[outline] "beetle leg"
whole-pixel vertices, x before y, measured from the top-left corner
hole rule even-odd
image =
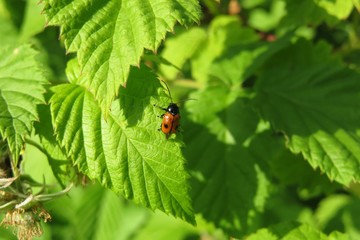
[[[155,104],[153,104],[153,106],[161,109],[165,111],[167,111],[167,108],[164,108],[159,106]]]

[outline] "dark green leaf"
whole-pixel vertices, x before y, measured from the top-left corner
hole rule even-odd
[[[255,113],[240,100],[236,100],[236,92],[231,92],[220,86],[213,87],[194,95],[198,100],[187,103],[188,110],[192,112],[191,119],[198,124],[206,124],[206,128],[199,125],[192,126],[192,132],[186,133],[188,146],[185,151],[193,177],[192,190],[195,211],[201,213],[207,220],[215,223],[230,235],[238,237],[245,233],[256,229],[259,225],[259,215],[263,210],[266,198],[268,197],[270,184],[263,169],[263,159],[258,159],[248,147],[258,123],[258,119]]]
[[[346,68],[335,58],[331,57],[329,46],[323,43],[313,46],[309,42],[301,41],[285,49],[278,54],[269,62],[259,78],[256,90],[257,94],[255,101],[256,106],[264,117],[272,123],[276,130],[284,132],[288,139],[288,147],[295,153],[302,153],[304,157],[315,168],[319,167],[330,179],[346,185],[353,180],[360,180],[360,153],[359,148],[360,138],[356,133],[360,128],[360,94],[359,74]]]

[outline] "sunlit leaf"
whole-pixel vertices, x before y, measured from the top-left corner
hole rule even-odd
[[[31,132],[33,122],[38,119],[37,104],[44,103],[43,93],[45,92],[44,85],[46,81],[40,65],[36,58],[36,51],[32,49],[29,45],[12,46],[6,45],[0,49],[0,134],[8,141],[15,164],[17,162],[19,154],[24,144],[24,137]]]
[[[349,239],[348,235],[338,232],[333,232],[328,236],[315,228],[311,226],[306,224],[300,225],[292,223],[284,223],[268,228],[260,229],[255,233],[249,236],[247,239],[252,240],[260,240],[264,239],[277,240],[283,239],[284,240],[294,240],[292,239],[301,240],[315,239],[322,240],[330,240],[337,239],[342,240]]]
[[[282,24],[285,26],[291,26],[293,27],[301,25],[314,24],[320,24],[323,22],[330,24],[336,24],[339,20],[347,18],[350,14],[354,6],[352,0],[336,0],[332,1],[324,0],[305,0],[301,1],[293,0],[286,0],[286,9],[287,13],[282,20]]]
[[[162,95],[161,99],[166,99],[164,89],[160,90],[160,83],[148,69],[144,67],[140,69],[133,68],[126,87],[121,91],[120,100],[114,102],[109,116],[106,120],[93,96],[85,88],[72,84],[64,84],[53,88],[54,94],[51,100],[51,109],[57,138],[79,169],[93,179],[97,179],[102,185],[115,191],[136,202],[152,209],[158,209],[193,223],[194,219],[188,194],[187,175],[184,169],[184,159],[181,152],[181,143],[175,135],[167,139],[163,133],[157,131],[161,121],[157,116],[157,111],[163,111],[152,105],[164,102],[159,100],[158,94]]]
[[[172,31],[176,21],[186,25],[199,20],[200,15],[198,2],[194,0],[151,0],[145,2],[141,0],[106,0],[102,1],[82,0],[68,0],[54,1],[46,0],[44,10],[49,20],[49,25],[61,25],[61,34],[68,52],[76,51],[84,78],[82,82],[101,104],[103,110],[107,110],[118,93],[120,85],[126,83],[131,65],[138,65],[145,48],[156,52],[156,50],[168,31]]]

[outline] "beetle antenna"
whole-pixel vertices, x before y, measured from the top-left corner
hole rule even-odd
[[[167,89],[171,100],[172,103],[173,101],[170,90],[168,84],[164,81],[160,79],[166,86]]]
[[[178,103],[187,101],[192,100],[197,100],[199,99],[190,98],[186,98],[188,99],[184,99],[177,102]]]

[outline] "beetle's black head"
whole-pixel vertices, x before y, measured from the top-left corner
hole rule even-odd
[[[177,104],[173,103],[170,103],[169,106],[168,106],[166,111],[170,113],[174,116],[178,114],[179,114],[179,106],[178,108]]]

